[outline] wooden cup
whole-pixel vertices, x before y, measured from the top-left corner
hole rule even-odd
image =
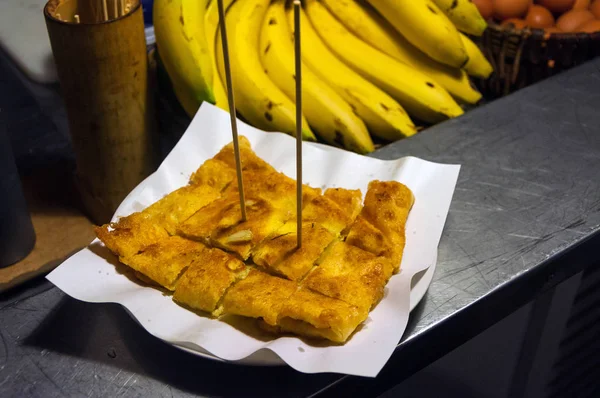
[[[138,0],[50,0],[43,10],[69,120],[69,125],[77,166],[76,176],[78,189],[85,209],[94,222],[101,224],[109,221],[119,204],[131,190],[153,171],[156,159],[154,107],[148,80],[148,61],[141,4]]]

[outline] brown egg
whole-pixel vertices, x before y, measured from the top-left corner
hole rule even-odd
[[[559,14],[565,12],[569,10],[574,6],[575,0],[537,0],[536,3],[543,6],[555,14]]]
[[[582,32],[591,33],[600,32],[600,20],[596,19],[587,22],[579,26],[577,30],[578,32]]]
[[[538,5],[532,5],[529,9],[526,16],[525,21],[528,26],[534,28],[545,28],[553,26],[555,22],[554,18],[552,14],[549,10],[542,6]]]
[[[475,4],[483,18],[486,20],[492,18],[494,12],[492,0],[473,0],[471,1]]]
[[[504,20],[501,24],[502,26],[506,26],[513,25],[514,28],[519,30],[523,29],[527,26],[525,20],[521,19],[513,18],[512,18]]]
[[[600,19],[600,0],[594,0],[590,6],[589,9],[592,14],[597,18]]]
[[[501,21],[506,19],[513,18],[520,18],[524,16],[532,2],[532,0],[493,0],[494,16]]]
[[[595,19],[593,14],[587,10],[574,10],[567,12],[558,18],[556,25],[559,29],[565,32],[573,32],[577,30],[577,28],[587,22],[587,21]]]
[[[588,9],[589,6],[591,2],[591,0],[575,0],[574,4],[572,7],[572,9]]]

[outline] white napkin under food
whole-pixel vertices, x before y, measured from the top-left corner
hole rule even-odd
[[[179,306],[159,290],[134,283],[115,268],[116,258],[97,240],[70,258],[46,277],[69,296],[88,302],[113,302],[122,304],[148,332],[161,339],[179,346],[206,351],[225,360],[240,360],[262,349],[271,350],[292,367],[306,373],[329,372],[375,377],[392,354],[406,327],[410,305],[410,283],[413,275],[429,267],[435,262],[437,249],[460,169],[459,165],[442,165],[411,157],[390,161],[384,161],[313,143],[303,143],[303,181],[314,187],[339,187],[362,190],[364,196],[370,180],[395,180],[409,186],[416,198],[406,226],[406,244],[400,272],[389,280],[384,298],[371,313],[360,330],[344,345],[315,344],[296,337],[281,337],[264,340],[253,337],[222,321],[200,316]],[[203,104],[184,135],[157,171],[136,187],[117,209],[114,219],[141,210],[166,194],[186,184],[191,174],[207,159],[211,158],[232,139],[228,113],[208,104]],[[239,133],[247,137],[258,155],[277,169],[295,179],[295,138],[283,134],[263,132],[239,121]]]

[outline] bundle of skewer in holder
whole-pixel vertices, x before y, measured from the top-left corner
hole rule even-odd
[[[100,224],[109,221],[118,206],[129,192],[154,170],[155,164],[154,132],[155,128],[153,105],[148,79],[148,60],[144,29],[142,8],[139,0],[50,0],[43,10],[69,121],[69,128],[76,159],[76,180],[84,208],[93,221]]]

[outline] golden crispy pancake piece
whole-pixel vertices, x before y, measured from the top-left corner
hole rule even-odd
[[[247,147],[244,151],[248,160],[246,169],[243,173],[247,215],[247,221],[241,224],[241,213],[236,179],[224,190],[222,198],[207,206],[195,214],[179,227],[178,233],[195,240],[199,240],[238,254],[245,260],[250,256],[250,251],[265,238],[273,233],[287,221],[295,216],[296,204],[296,185],[294,180],[283,174],[262,166],[260,158],[254,159],[256,155]],[[310,198],[320,195],[320,190],[308,187],[303,192],[303,197]]]
[[[144,248],[161,240],[166,239],[169,235],[164,227],[153,222],[152,217],[144,212],[137,212],[125,217],[120,218],[117,223],[110,223],[95,227],[95,232],[97,236],[111,252],[120,257],[130,257],[138,253]]]
[[[238,139],[240,151],[240,155],[242,166],[242,171],[255,171],[264,173],[269,172],[275,172],[275,170],[272,166],[256,155],[256,153],[252,150],[251,145],[247,138],[244,136],[239,136]],[[223,162],[236,171],[236,163],[233,142],[222,148],[222,149],[213,159],[218,160]]]
[[[95,229],[97,235],[111,251],[120,256],[129,257],[142,250],[147,246],[155,243],[169,235],[175,234],[177,225],[191,216],[201,208],[218,198],[220,194],[236,177],[234,159],[232,167],[231,162],[213,158],[205,161],[192,176],[189,185],[176,190],[142,211],[134,213],[129,216],[121,218],[118,222],[104,225]],[[218,155],[223,159],[229,159],[229,154],[233,152],[233,145],[229,144],[223,148]],[[244,137],[244,146],[253,154],[247,141]],[[270,166],[258,158],[262,162],[272,170]]]
[[[219,199],[195,214],[178,228],[178,233],[188,238],[205,242],[209,244],[237,254],[244,260],[250,256],[251,249],[284,224],[285,220],[289,217],[288,213],[275,208],[266,200],[260,197],[246,197],[246,210],[247,218],[246,222],[241,222],[241,211],[238,196]]]
[[[214,312],[217,308],[219,302],[227,290],[233,283],[242,278],[247,274],[248,268],[243,262],[233,256],[218,249],[207,249],[199,254],[176,284],[173,299],[177,302],[194,310],[200,310],[212,313],[216,316],[220,314]]]
[[[363,208],[359,216],[382,233],[390,246],[382,253],[378,253],[389,258],[394,267],[394,273],[399,270],[405,243],[405,228],[408,216],[415,200],[414,196],[408,187],[396,181],[376,181],[370,181]],[[348,236],[347,242],[355,246],[365,248],[371,247],[373,243],[360,242],[364,239],[376,239],[371,236],[362,235],[359,228],[365,228],[365,224],[361,221],[362,225],[357,226],[357,231],[353,231],[354,227],[352,227]]]
[[[341,188],[329,188],[325,191],[324,196],[334,202],[340,208],[345,211],[349,218],[354,221],[362,209],[362,194],[360,190],[352,190]]]
[[[260,198],[251,198],[246,201],[247,221],[238,224],[230,228],[221,228],[221,224],[212,234],[210,239],[212,245],[237,254],[246,261],[250,256],[251,250],[268,236],[280,228],[288,217],[288,214],[277,209],[271,206],[269,202]]]
[[[188,238],[203,242],[209,245],[212,232],[219,228],[224,229],[235,226],[241,222],[241,212],[239,198],[234,196],[229,196],[220,198],[206,206],[178,226],[177,233]]]
[[[120,261],[155,282],[169,290],[174,290],[177,281],[198,255],[207,250],[204,245],[176,236],[172,236],[162,240],[145,248],[143,252],[134,255],[130,257],[121,257]]]
[[[262,318],[268,325],[276,325],[277,320],[280,309],[283,304],[297,289],[296,283],[255,270],[251,270],[246,278],[237,283],[225,293],[222,303],[224,314],[228,314],[239,315],[254,318]]]
[[[263,241],[259,247],[254,249],[253,259],[256,264],[293,280],[300,280],[311,268],[321,255],[325,249],[342,231],[348,227],[352,220],[348,212],[342,209],[332,200],[325,196],[309,194],[309,200],[305,202],[302,214],[303,222],[303,234],[302,245],[300,249],[296,248],[297,244],[296,223],[294,218],[290,219],[283,227]],[[350,192],[346,193],[336,190],[336,195],[350,197],[356,194]],[[352,208],[351,213],[357,213]]]
[[[188,185],[176,190],[151,206],[145,211],[152,216],[154,222],[164,227],[170,235],[174,235],[178,225],[186,220],[199,210],[220,197],[220,194],[218,190],[207,185]]]
[[[236,170],[224,162],[213,158],[207,160],[194,172],[190,178],[190,185],[204,185],[212,187],[219,191],[219,192],[225,189],[236,177]]]
[[[141,212],[134,213],[126,217],[120,218],[118,222],[104,225],[95,229],[98,237],[112,252],[122,257],[129,257],[143,250],[148,246],[158,242],[170,235],[174,235],[178,224],[187,219],[200,209],[218,198],[220,194],[215,188],[205,185],[189,185],[178,189],[167,195]]]
[[[375,227],[361,215],[359,215],[351,227],[345,242],[350,245],[354,246],[378,256],[385,256],[391,252],[392,245],[390,241],[380,230]]]
[[[273,171],[257,170],[252,170],[243,171],[243,176],[244,192],[246,197],[253,196],[261,196],[270,202],[274,207],[290,212],[295,211],[295,194],[296,184],[294,180],[281,173]],[[229,197],[239,197],[237,180],[227,187],[223,194]]]
[[[317,223],[323,226],[336,236],[340,234],[342,230],[348,226],[352,221],[347,210],[342,209],[331,200],[324,196],[316,196],[303,206],[302,216],[303,222]]]
[[[284,331],[292,332],[301,335],[312,337],[324,338],[337,343],[344,343],[358,326],[367,318],[368,312],[343,301],[330,298],[311,291],[302,287],[292,295],[280,308],[277,325]]]
[[[377,304],[383,296],[385,286],[392,274],[394,268],[385,257],[379,257],[343,242],[336,242],[328,250],[321,260],[319,265],[313,269],[303,281],[303,286],[332,298],[339,299],[368,311]]]
[[[295,221],[288,221],[284,226],[277,230],[277,232],[266,239],[253,251],[253,261],[258,265],[273,272],[280,274],[291,280],[298,281],[309,271],[328,245],[335,239],[335,236],[324,227],[315,223],[303,223],[302,244],[300,248],[297,248],[297,225]]]

